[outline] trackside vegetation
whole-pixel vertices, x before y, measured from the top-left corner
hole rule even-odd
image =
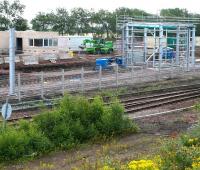
[[[149,156],[141,158],[137,160],[130,160],[126,162],[122,162],[117,160],[113,160],[112,158],[108,158],[102,163],[97,162],[94,164],[86,164],[82,166],[84,167],[74,168],[74,170],[80,170],[78,169],[85,170],[89,168],[90,169],[107,170],[200,170],[200,122],[191,128],[185,133],[180,135],[180,136],[165,139],[162,144],[159,151],[157,152],[155,156],[153,156],[149,157]],[[194,107],[199,111],[200,111],[200,104],[198,104]]]
[[[107,139],[116,135],[131,133],[137,132],[138,129],[134,122],[133,122],[124,116],[124,109],[117,99],[111,99],[112,101],[110,105],[105,104],[100,96],[95,97],[93,101],[89,101],[85,97],[79,96],[74,96],[66,94],[56,107],[49,111],[43,111],[40,115],[35,117],[32,121],[20,121],[17,125],[13,126],[8,126],[5,130],[1,130],[0,135],[0,161],[1,163],[10,161],[14,161],[23,159],[32,158],[42,155],[55,150],[63,150],[70,149],[80,144],[101,139]]]

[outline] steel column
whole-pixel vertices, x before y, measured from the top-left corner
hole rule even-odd
[[[195,50],[196,40],[196,36],[195,38],[196,34],[195,36],[196,29],[195,26],[192,30],[192,66],[196,65],[195,64],[196,57],[195,56]]]
[[[144,28],[144,60],[146,61],[144,61],[146,64],[147,56],[147,28]]]
[[[18,75],[18,100],[21,101],[21,77],[19,72]]]
[[[9,95],[14,95],[15,93],[15,30],[14,28],[10,28],[9,31]]]
[[[160,72],[162,62],[163,50],[163,28],[161,25],[159,28],[159,70]]]
[[[180,53],[179,46],[180,48],[179,44],[180,40],[179,41],[180,35],[180,27],[178,27],[176,33],[176,65],[179,65],[180,64],[179,55],[180,57]]]

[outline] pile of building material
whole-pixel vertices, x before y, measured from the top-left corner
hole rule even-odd
[[[38,57],[32,56],[26,56],[24,57],[23,58],[23,64],[26,65],[32,65],[39,64],[39,60]]]

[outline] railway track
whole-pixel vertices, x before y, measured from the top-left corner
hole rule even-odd
[[[144,96],[136,97],[128,95],[122,95],[121,94],[120,99],[125,108],[125,113],[128,114],[133,114],[137,112],[157,107],[164,105],[172,104],[174,103],[188,100],[198,98],[200,97],[200,87],[190,87],[192,88],[179,90],[169,92],[165,92],[153,94],[146,95]],[[40,100],[34,101],[30,101],[16,104],[12,104],[13,111],[18,112],[24,111],[25,113],[25,114],[21,114],[20,116],[16,116],[10,119],[9,121],[16,121],[20,119],[31,119],[35,114],[34,115],[26,114],[26,113],[26,112],[40,108],[44,106],[52,108],[51,107],[54,105],[58,104],[59,98],[57,99]]]
[[[178,102],[184,101],[200,97],[200,88],[196,88],[194,89],[169,93],[164,93],[166,94],[148,96],[134,99],[129,99],[121,102],[123,103],[126,110],[126,113],[132,113],[152,108],[157,107],[164,105],[171,104]]]

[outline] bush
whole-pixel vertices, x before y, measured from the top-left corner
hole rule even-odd
[[[162,161],[162,168],[160,169],[166,170],[170,169],[179,170],[185,169],[190,170],[188,169],[194,170],[192,169],[197,169],[197,165],[199,166],[198,168],[200,169],[200,137],[200,130],[199,132],[200,125],[199,125],[193,129],[186,134],[181,136],[177,139],[173,139],[168,140],[162,148],[160,153]]]
[[[124,109],[121,104],[117,101],[114,102],[114,103],[109,106],[105,106],[104,109],[101,119],[97,126],[100,133],[107,136],[118,135],[127,132],[136,132],[137,130],[137,128],[134,123],[123,115],[124,111]]]
[[[28,147],[29,140],[28,136],[26,136],[25,132],[23,132],[19,133],[17,130],[13,129],[10,129],[5,132],[2,132],[0,136],[0,160],[1,162],[5,161],[14,160],[18,159],[26,155],[30,155]]]
[[[124,110],[121,104],[117,101],[113,101],[111,105],[107,105],[103,102],[102,97],[96,96],[92,102],[90,102],[85,98],[78,96],[65,95],[58,106],[57,106],[50,111],[46,111],[38,116],[34,118],[33,122],[24,121],[20,121],[18,125],[14,127],[14,126],[8,128],[4,131],[0,133],[0,162],[15,160],[22,158],[31,157],[37,156],[55,149],[68,149],[73,147],[78,144],[85,142],[89,140],[98,138],[102,137],[109,137],[113,135],[116,135],[129,132],[136,132],[137,128],[135,124],[123,116]]]
[[[45,136],[44,135],[38,128],[38,127],[35,123],[31,123],[27,121],[22,120],[19,124],[19,128],[18,131],[20,132],[24,132],[26,136],[27,136],[29,140],[28,147],[31,153],[34,153],[35,155],[39,155],[43,153],[49,152],[51,149],[52,148],[52,144],[49,139]]]
[[[27,157],[32,157],[46,152],[51,148],[51,144],[49,140],[39,131],[37,129],[34,125],[29,123],[25,121],[23,121],[19,123],[19,127],[16,129],[12,127],[9,128],[2,132],[1,131],[0,138],[0,162],[15,160],[20,158]]]
[[[35,121],[41,131],[43,131],[46,136],[57,146],[62,145],[65,149],[67,145],[68,146],[84,142],[96,137],[105,136],[109,137],[111,135],[121,134],[125,132],[135,132],[137,128],[136,128],[135,124],[124,117],[124,110],[121,104],[117,101],[113,101],[113,104],[109,105],[105,105],[101,97],[97,96],[91,103],[85,98],[78,96],[65,95],[63,99],[60,101],[60,105],[53,110],[53,111],[42,114],[36,117]]]

